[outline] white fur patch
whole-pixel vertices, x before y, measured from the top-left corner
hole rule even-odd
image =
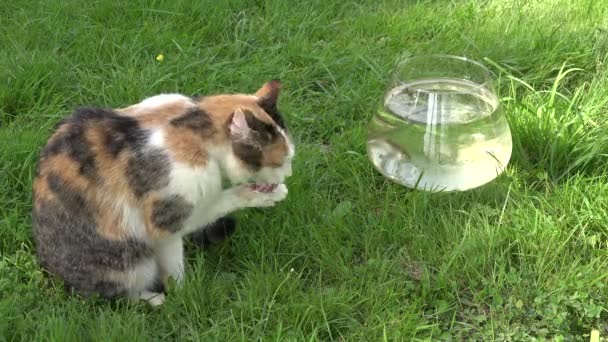
[[[222,172],[235,184],[243,183],[248,181],[251,175],[251,174],[235,156],[230,146],[225,146],[221,147],[217,147],[209,148],[208,152],[211,159],[216,160],[220,167],[220,171]]]
[[[287,156],[289,159],[290,160],[294,157],[295,153],[295,146],[288,135],[287,134],[282,128],[278,127],[277,128],[278,130],[284,138],[288,145],[288,154]]]
[[[134,207],[128,204],[126,200],[122,198],[116,198],[114,203],[114,207],[116,211],[121,219],[121,223],[126,231],[128,236],[142,240],[146,240],[147,234],[146,236],[145,225],[141,209]]]
[[[184,106],[190,106],[195,104],[190,98],[180,94],[161,94],[159,95],[153,96],[145,99],[138,103],[133,105],[128,108],[130,115],[137,115],[141,113],[150,112],[158,109],[168,105],[177,104],[181,104]]]
[[[195,204],[199,203],[205,198],[221,190],[221,175],[219,169],[214,161],[209,161],[206,166],[193,168],[185,164],[177,162],[172,162],[172,169],[170,175],[170,182],[167,188],[170,193],[180,195],[189,202]]]
[[[222,187],[222,173],[226,172],[234,182],[235,171],[239,175],[244,172],[243,177],[248,176],[242,165],[238,165],[230,147],[213,147],[208,150],[209,160],[204,167],[193,168],[185,164],[173,161],[170,176],[170,181],[166,195],[173,194],[178,194],[193,205],[193,211],[178,234],[182,236],[192,232],[218,219],[222,215],[226,214],[240,208],[236,200],[224,198],[225,193]]]
[[[153,130],[149,137],[149,144],[155,147],[159,147],[160,148],[164,147],[165,139],[164,132],[162,129],[158,128]]]
[[[172,162],[172,169],[170,175],[170,181],[169,185],[166,189],[166,195],[176,194],[181,196],[188,202],[194,206],[194,210],[179,234],[182,236],[193,231],[217,218],[208,218],[207,211],[208,207],[216,200],[222,190],[222,180],[220,168],[216,161],[210,160],[205,166],[193,168],[185,164],[177,162]]]
[[[158,306],[163,304],[165,300],[165,295],[161,293],[157,293],[146,291],[142,291],[139,298],[148,301],[148,303],[152,306]]]
[[[152,257],[148,259],[144,259],[132,268],[127,271],[126,274],[115,277],[112,280],[122,283],[128,290],[130,298],[139,298],[143,291],[156,281],[158,273],[158,266],[156,262]]]
[[[178,102],[186,104],[191,104],[192,100],[184,95],[178,94],[162,94],[154,96],[145,99],[136,105],[143,109],[153,109]]]
[[[160,269],[161,274],[163,278],[172,277],[176,282],[181,283],[184,277],[183,242],[181,237],[177,236],[163,241],[160,241],[155,250],[156,254],[156,259]]]
[[[282,134],[284,138],[287,143],[288,151],[286,157],[282,166],[276,171],[279,175],[279,177],[284,177],[286,178],[292,176],[292,161],[295,155],[295,146],[291,140],[284,130],[279,127],[278,130]]]

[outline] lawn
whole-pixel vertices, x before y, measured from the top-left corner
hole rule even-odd
[[[345,341],[418,340],[587,340],[594,329],[608,336],[608,2],[595,0],[505,0],[339,1],[207,0],[145,1],[9,0],[0,2],[0,340],[74,340],[341,340]],[[252,91],[271,78],[281,78],[285,88],[279,103],[298,145],[288,199],[272,209],[240,211],[240,225],[231,240],[205,251],[189,248],[185,286],[172,290],[162,308],[151,308],[144,303],[112,303],[66,295],[61,284],[46,277],[37,264],[30,232],[31,182],[38,152],[55,123],[77,105],[123,106],[161,92],[197,94]],[[483,62],[497,74],[499,95],[513,133],[513,156],[506,173],[483,187],[463,193],[433,194],[408,190],[381,177],[368,161],[365,148],[366,125],[377,107],[395,61],[409,55],[432,53],[465,55]]]

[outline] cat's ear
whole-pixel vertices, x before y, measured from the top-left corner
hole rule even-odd
[[[229,126],[229,130],[231,135],[234,139],[244,139],[250,135],[251,129],[247,121],[245,112],[239,108],[232,114],[231,119]]]
[[[280,80],[276,79],[264,84],[255,94],[259,98],[258,103],[261,107],[267,111],[269,111],[276,108],[278,98],[281,86]]]

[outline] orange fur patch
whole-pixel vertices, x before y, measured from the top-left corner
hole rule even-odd
[[[278,140],[278,141],[265,148],[264,149],[262,164],[263,166],[277,167],[283,165],[285,159],[288,153],[288,148],[287,143],[282,135]]]
[[[38,176],[34,181],[33,184],[35,204],[37,205],[43,202],[54,200],[55,196],[48,186],[48,183],[45,177]]]
[[[146,196],[143,202],[143,210],[144,214],[145,230],[148,236],[153,239],[163,239],[167,238],[172,234],[168,231],[155,226],[153,222],[153,212],[155,204],[160,200],[160,195],[157,193],[151,193]]]
[[[55,172],[60,175],[65,179],[70,181],[70,185],[73,186],[75,191],[85,192],[91,184],[91,182],[80,174],[79,165],[65,153],[61,153],[48,158],[41,169],[41,175],[45,176],[52,172]]]
[[[199,107],[209,113],[215,127],[227,127],[227,121],[235,110],[241,109],[250,111],[260,121],[271,124],[275,121],[258,105],[258,96],[245,95],[236,94],[238,95],[219,95],[204,97],[199,103]],[[276,142],[264,148],[262,165],[267,166],[276,167],[282,165],[288,152],[287,142],[284,137],[280,137]],[[222,130],[222,134],[218,134],[215,138],[214,143],[228,143],[229,137],[226,130]],[[267,84],[257,92],[262,96],[268,95],[269,92],[275,91],[273,84]]]
[[[204,97],[199,103],[199,108],[200,108],[210,114],[210,117],[215,127],[220,128],[223,134],[219,134],[213,138],[215,138],[214,143],[226,143],[229,138],[226,131],[221,129],[226,127],[230,116],[238,109],[247,110],[251,112],[261,121],[268,123],[273,123],[272,119],[257,103],[258,99],[256,96],[236,94],[238,95],[219,95]]]
[[[87,179],[80,175],[78,166],[70,157],[65,154],[59,154],[50,158],[46,161],[46,165],[43,169],[47,171],[43,176],[36,179],[35,184],[38,202],[51,199],[55,197],[52,192],[48,187],[46,175],[51,172],[56,172],[61,175],[63,179],[69,180],[70,186],[74,187],[74,190],[84,195],[91,204],[91,208],[95,208],[97,231],[104,237],[111,240],[121,240],[125,238],[125,233],[120,221],[119,213],[115,213],[112,209],[110,204],[117,197],[117,191],[125,191],[115,184],[108,184],[113,189],[112,196],[104,196],[105,192],[95,186],[95,190],[91,189],[94,185]],[[100,170],[107,174],[112,168],[105,169],[100,168]],[[113,179],[120,179],[120,177],[116,177]],[[97,161],[101,160],[98,157]]]
[[[168,149],[175,160],[186,164],[192,167],[202,166],[205,165],[208,159],[208,155],[206,149],[204,148],[205,142],[201,137],[194,132],[185,129],[181,129],[173,127],[166,128],[166,137],[165,141]]]
[[[99,205],[99,202],[97,208],[96,223],[96,227],[99,234],[105,238],[109,240],[124,240],[126,237],[126,232],[121,222],[120,212],[116,212],[109,203],[104,205]]]
[[[276,99],[280,90],[281,86],[281,82],[277,80],[273,80],[266,83],[259,89],[256,91],[255,95],[261,98],[266,97],[271,97]]]
[[[133,198],[125,173],[126,168],[129,155],[128,149],[123,150],[118,156],[114,157],[105,149],[104,138],[103,132],[94,128],[89,128],[85,134],[91,150],[96,156],[97,171],[102,181],[107,188],[111,189],[114,197],[119,196],[131,199]]]
[[[164,128],[168,126],[171,120],[176,118],[184,114],[192,107],[192,103],[186,102],[180,102],[178,101],[157,107],[153,109],[146,109],[144,110],[138,109],[138,105],[134,105],[126,108],[116,110],[117,113],[135,118],[143,129],[151,129],[163,127]]]

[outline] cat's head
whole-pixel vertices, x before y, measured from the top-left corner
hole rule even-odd
[[[295,152],[295,148],[284,121],[277,107],[277,102],[281,85],[279,80],[274,80],[265,84],[251,97],[254,101],[244,104],[238,104],[229,117],[227,128],[234,158],[240,165],[230,173],[233,181],[260,184],[279,184],[284,182],[287,177],[291,176],[292,170],[291,163]]]

